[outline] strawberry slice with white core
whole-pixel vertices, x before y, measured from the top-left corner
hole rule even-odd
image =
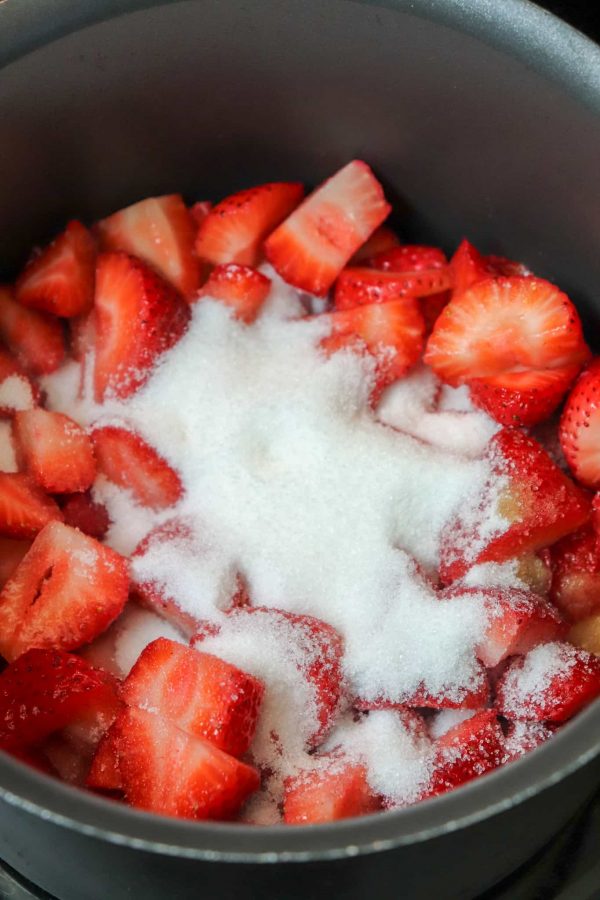
[[[251,267],[237,264],[216,265],[208,279],[196,296],[195,301],[206,297],[218,300],[231,307],[237,318],[249,324],[254,321],[269,293],[271,285],[270,279]]]
[[[572,472],[582,484],[595,489],[600,488],[600,358],[596,358],[580,376],[567,399],[561,418],[559,432],[562,450]]]
[[[373,257],[378,254],[399,246],[400,241],[396,233],[390,228],[386,226],[379,226],[367,240],[355,253],[350,260],[351,265],[365,264],[369,264],[369,260]]]
[[[158,510],[174,505],[183,496],[183,488],[180,477],[160,455],[136,433],[117,426],[107,426],[94,429],[91,435],[99,471],[116,484],[131,491],[139,504]]]
[[[95,269],[96,246],[91,234],[80,222],[73,220],[53,242],[40,253],[33,256],[16,282],[15,291],[17,301],[25,306],[64,317],[77,316],[89,310],[93,304]]]
[[[126,801],[132,806],[168,816],[198,819],[229,819],[236,813],[245,801],[259,787],[259,777],[256,770],[220,750],[212,744],[183,732],[168,720],[141,709],[128,709],[119,716],[114,726],[118,751],[119,769]]]
[[[299,204],[304,194],[303,184],[295,182],[276,182],[263,184],[237,193],[227,197],[211,209],[199,225],[196,241],[196,252],[201,259],[213,265],[232,263],[254,266],[260,262],[263,241]]]
[[[265,243],[265,252],[268,259],[284,280],[298,288],[319,296],[324,296],[351,257],[385,219],[391,208],[385,199],[382,187],[366,164],[358,159],[349,163],[314,191],[270,236]]]
[[[511,720],[540,721],[559,723],[569,719],[600,694],[600,659],[567,643],[555,642],[536,647],[523,658],[517,658],[511,662],[497,685],[496,694],[496,705],[498,713]]]
[[[430,797],[443,793],[484,774],[500,765],[504,757],[504,737],[494,710],[484,710],[456,725],[436,741],[431,782],[424,796]]]
[[[28,539],[34,538],[49,521],[62,520],[62,514],[56,502],[43,491],[26,473],[8,473],[0,472],[0,535],[13,538]]]
[[[22,459],[24,467],[39,485],[50,493],[65,493],[85,490],[91,486],[96,474],[96,464],[90,438],[77,423],[66,415],[39,408],[16,413],[13,426],[17,455]]]
[[[123,610],[127,597],[129,583],[127,561],[111,549],[61,522],[50,522],[40,533],[0,594],[0,652],[8,660],[14,659],[32,647],[72,650],[92,640],[109,626]]]
[[[295,777],[287,779],[284,787],[283,808],[284,820],[287,825],[302,825],[324,823],[372,813],[381,808],[381,802],[369,786],[366,767],[343,758],[322,759],[317,767],[301,773]]]
[[[65,352],[65,345],[62,326],[58,319],[52,315],[28,309],[17,302],[9,288],[0,286],[0,337],[6,344],[23,367],[34,374],[48,374],[56,370],[64,360]]]
[[[180,339],[187,327],[190,314],[189,306],[173,288],[142,261],[122,253],[105,253],[98,257],[96,274],[95,311],[95,359],[94,386],[96,401],[101,402],[108,393],[122,399],[128,397],[145,383],[159,357],[168,350]]]
[[[406,297],[422,297],[446,291],[450,285],[449,269],[435,269],[420,271],[397,272],[393,270],[384,271],[370,268],[355,267],[344,269],[340,274],[335,285],[334,302],[335,308],[339,310],[348,309],[365,304],[384,303]]]
[[[505,373],[469,381],[470,396],[474,405],[483,410],[501,424],[530,427],[547,419],[557,407],[579,373],[580,364],[557,369],[533,369],[522,372]]]

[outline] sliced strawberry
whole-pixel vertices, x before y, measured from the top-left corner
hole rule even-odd
[[[596,532],[592,525],[587,525],[572,534],[568,535],[550,548],[552,579],[550,598],[571,622],[576,622],[600,611],[600,549]]]
[[[200,280],[199,264],[194,249],[196,230],[193,218],[179,193],[148,198],[125,208],[102,220],[96,226],[102,251],[121,251],[141,259],[155,270],[185,297],[190,297],[199,286]]]
[[[443,793],[469,781],[499,766],[504,759],[504,735],[493,710],[484,710],[456,725],[439,738],[435,746],[434,767],[429,787],[425,795],[429,797]]]
[[[115,724],[119,763],[125,798],[130,805],[160,814],[193,819],[227,819],[237,812],[250,794],[259,787],[259,777],[256,770],[230,756],[208,742],[185,733],[168,720],[143,710],[130,708],[120,715]]]
[[[301,289],[320,296],[324,296],[350,258],[386,218],[391,209],[384,196],[382,188],[367,165],[363,161],[353,160],[321,185],[272,233],[265,243],[265,252],[268,259],[284,280]]]
[[[487,674],[484,666],[481,664],[475,667],[475,672],[471,679],[465,684],[454,684],[445,691],[440,693],[433,693],[423,685],[412,693],[394,697],[381,696],[374,699],[369,699],[361,697],[355,699],[353,705],[361,711],[388,709],[402,710],[406,707],[412,708],[445,709],[480,709],[488,704],[490,692]]]
[[[14,659],[32,647],[72,650],[92,640],[110,625],[123,609],[128,593],[128,562],[111,549],[60,522],[50,522],[40,533],[30,549],[0,594],[0,652],[8,660]]]
[[[57,650],[41,649],[31,649],[9,665],[0,676],[0,747],[7,748],[19,746],[27,747],[38,743],[50,734],[63,728],[84,712],[92,703],[102,702],[113,694],[113,686],[105,674],[77,656]]]
[[[232,263],[254,266],[260,261],[263,241],[299,204],[304,194],[303,184],[293,182],[264,184],[233,194],[214,206],[200,224],[196,240],[196,252],[201,259],[213,265]]]
[[[559,433],[561,446],[568,465],[575,476],[582,484],[595,489],[600,488],[600,358],[595,358],[578,379],[566,402],[560,423]]]
[[[369,785],[365,766],[342,759],[333,758],[330,763],[302,773],[286,780],[284,788],[283,807],[284,821],[289,825],[313,824],[330,822],[371,813],[381,809],[381,802]]]
[[[64,317],[77,316],[89,310],[93,304],[96,246],[91,234],[80,222],[73,219],[56,239],[39,254],[33,256],[16,282],[15,291],[17,301],[25,306]]]
[[[548,282],[537,278],[511,277],[491,279],[477,283],[467,291],[454,296],[439,318],[427,344],[425,360],[442,380],[454,386],[477,379],[530,370],[569,369],[584,363],[590,354],[583,337],[579,315],[568,297]]]
[[[70,348],[72,356],[79,361],[83,361],[90,352],[94,350],[96,338],[95,323],[95,313],[93,309],[88,313],[73,318],[69,321],[70,343]]]
[[[9,538],[0,538],[0,590],[12,575],[23,558],[31,547],[31,541],[17,540]]]
[[[97,461],[98,471],[104,474],[108,479],[132,492],[139,504],[154,509],[163,509],[175,504],[183,496],[183,487],[179,476],[160,455],[137,434],[124,428],[113,426],[95,428],[91,434]]]
[[[18,458],[22,460],[23,466],[37,483],[49,493],[63,493],[87,490],[96,476],[96,464],[91,441],[85,431],[73,420],[64,414],[38,408],[16,413],[14,420],[13,430]]]
[[[41,490],[28,475],[20,473],[8,473],[0,472],[0,535],[7,537],[29,539],[34,537],[49,522],[62,519],[62,515],[56,502]]]
[[[249,324],[254,321],[269,293],[271,283],[270,279],[251,267],[237,264],[223,264],[215,267],[195,299],[201,299],[205,297],[216,299],[233,308],[236,317]]]
[[[451,260],[451,266],[454,273],[455,293],[459,294],[478,282],[492,277],[528,276],[528,271],[524,265],[499,256],[483,256],[468,240],[463,240]]]
[[[74,747],[79,750],[91,761],[91,757],[121,711],[124,705],[120,698],[120,680],[111,676],[109,672],[104,672],[106,683],[113,689],[91,700],[81,713],[74,717],[60,734]]]
[[[56,370],[62,364],[65,354],[65,344],[61,323],[53,316],[26,308],[16,301],[8,288],[0,286],[0,337],[6,344],[23,367],[34,374],[47,374]]]
[[[130,395],[145,383],[157,359],[177,342],[187,327],[190,313],[188,305],[174,289],[142,262],[123,253],[108,253],[99,255],[96,274],[95,313],[96,347],[94,381],[96,400],[101,401],[108,392],[122,399]]]
[[[442,250],[436,247],[424,245],[413,245],[409,244],[390,248],[373,256],[369,261],[369,265],[376,269],[399,273],[407,273],[428,272],[435,270],[445,273],[448,266],[448,261]],[[447,289],[453,285],[453,274],[447,274]]]
[[[145,647],[123,685],[122,696],[128,705],[149,709],[170,720],[184,731],[209,741],[227,753],[239,757],[247,751],[255,732],[264,690],[263,684],[255,678],[215,656],[197,651],[165,638],[159,638]]]
[[[210,201],[198,201],[190,207],[189,211],[196,227],[199,227],[213,208],[213,203]]]
[[[482,409],[498,422],[505,425],[530,426],[537,424],[548,418],[557,407],[579,373],[580,365],[575,365],[557,369],[532,369],[522,372],[508,372],[469,381],[470,397],[475,406]]]
[[[421,271],[399,272],[392,270],[385,271],[368,268],[357,267],[343,269],[336,282],[334,297],[335,308],[339,310],[351,309],[364,304],[386,303],[404,297],[422,297],[446,291],[449,286],[448,269],[434,269]]]
[[[33,408],[40,400],[40,390],[28,376],[24,369],[14,357],[0,347],[0,416],[13,416],[16,411]]]
[[[496,511],[506,522],[506,528],[492,534],[485,540],[483,548],[478,525],[459,517],[448,526],[442,536],[440,578],[446,584],[462,576],[472,564],[487,562],[501,562],[550,545],[583,525],[590,518],[590,504],[586,494],[567,477],[535,440],[518,429],[504,428],[494,436],[489,446],[490,458],[497,475],[508,477],[508,484],[499,497]],[[489,517],[489,510],[481,509],[482,521]]]
[[[526,656],[512,661],[499,681],[496,691],[496,704],[498,713],[511,720],[542,721],[560,723],[570,718],[600,694],[600,659],[583,650],[566,643],[555,642],[536,647]]]
[[[379,226],[367,240],[354,254],[349,261],[353,265],[364,264],[376,255],[393,248],[399,246],[400,242],[399,238],[393,230],[386,226]]]
[[[555,734],[556,730],[542,723],[516,722],[510,722],[508,727],[505,738],[503,763],[514,761],[520,758],[542,744]]]
[[[108,512],[105,506],[93,500],[90,491],[68,494],[61,498],[61,507],[65,523],[98,540],[103,540],[110,526],[110,520]]]
[[[105,791],[122,791],[122,782],[119,768],[118,749],[118,737],[116,728],[111,727],[101,740],[92,761],[86,780],[87,787]]]

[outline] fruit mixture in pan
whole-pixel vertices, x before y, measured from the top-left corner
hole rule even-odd
[[[521,757],[548,739],[600,692],[600,366],[585,343],[577,310],[563,291],[514,260],[482,254],[465,239],[450,259],[437,247],[406,244],[385,223],[391,208],[368,165],[353,160],[306,197],[300,183],[268,183],[189,208],[178,194],[148,198],[87,227],[74,220],[47,246],[35,251],[12,287],[0,287],[0,631],[0,748],[42,771],[140,809],[171,816],[268,824],[320,823],[405,806],[436,796]]]

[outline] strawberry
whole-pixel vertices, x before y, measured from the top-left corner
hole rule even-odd
[[[0,535],[14,538],[31,539],[50,521],[63,519],[57,503],[41,490],[28,475],[20,473],[0,473]]]
[[[386,226],[379,226],[371,235],[364,244],[359,247],[350,260],[351,265],[357,265],[360,263],[367,264],[370,259],[378,254],[396,247],[400,244],[399,238],[393,230]]]
[[[107,253],[99,255],[96,272],[95,315],[96,347],[94,382],[96,400],[101,401],[108,392],[123,400],[146,382],[157,359],[177,342],[187,327],[190,313],[188,305],[173,288],[142,262],[123,253]]]
[[[94,350],[96,337],[95,330],[95,314],[93,309],[90,312],[73,318],[69,320],[70,344],[71,355],[78,361],[83,361],[90,352]]]
[[[508,726],[505,739],[503,764],[508,762],[515,761],[547,741],[555,733],[554,729],[542,723],[516,722],[511,722]]]
[[[96,248],[91,234],[80,222],[73,220],[53,242],[40,253],[32,257],[17,280],[15,287],[16,300],[25,306],[64,317],[76,316],[88,311],[93,304]]]
[[[285,823],[289,825],[303,825],[330,822],[371,813],[381,809],[381,802],[369,785],[365,766],[343,759],[333,759],[326,764],[287,779],[284,786],[283,813]]]
[[[375,269],[399,273],[412,273],[437,271],[443,273],[447,281],[447,287],[451,287],[453,283],[453,275],[447,272],[448,262],[446,257],[442,250],[436,247],[423,245],[404,245],[387,249],[374,255],[369,259],[368,264]]]
[[[209,201],[198,201],[190,207],[189,212],[197,229],[198,228],[213,208],[213,203]]]
[[[71,743],[62,733],[58,732],[47,739],[43,747],[43,755],[53,768],[52,774],[69,784],[79,787],[85,786],[87,776],[91,763],[89,756]]]
[[[65,354],[65,344],[61,323],[54,316],[24,307],[15,300],[10,289],[0,286],[0,337],[12,352],[21,366],[35,374],[47,374],[56,370],[62,364]]]
[[[64,414],[37,408],[20,412],[15,415],[13,426],[17,455],[32,478],[45,490],[51,493],[60,493],[82,491],[90,487],[96,475],[96,464],[90,438],[76,422]]]
[[[595,529],[589,524],[565,537],[550,548],[552,579],[550,597],[553,602],[571,622],[576,622],[600,611],[600,549]]]
[[[529,271],[520,263],[496,256],[483,256],[468,240],[463,240],[451,260],[450,264],[453,270],[454,276],[455,294],[461,293],[477,282],[493,277],[527,276]]]
[[[559,431],[560,443],[567,462],[574,475],[582,484],[595,489],[600,487],[600,360],[596,357],[580,376],[567,399],[560,422]]]
[[[469,381],[470,396],[474,405],[483,410],[500,423],[505,425],[532,426],[548,418],[557,407],[577,376],[580,368],[579,364],[556,369],[532,369],[522,372],[503,373]]]
[[[90,491],[64,495],[61,499],[61,508],[65,523],[98,540],[103,540],[110,526],[110,520],[108,512],[105,506],[93,500]]]
[[[12,575],[23,558],[31,546],[31,541],[17,540],[9,538],[0,538],[0,590]]]
[[[131,491],[138,503],[156,510],[163,509],[175,504],[182,497],[183,487],[179,476],[159,454],[137,434],[124,428],[113,426],[94,428],[91,435],[99,471],[116,484]]]
[[[462,576],[472,564],[487,562],[501,562],[550,545],[584,524],[590,517],[590,504],[586,494],[567,477],[551,459],[538,442],[518,429],[504,428],[494,436],[489,446],[489,456],[496,474],[508,478],[508,484],[499,497],[496,510],[506,522],[506,528],[489,536],[482,549],[477,526],[458,517],[445,530],[442,536],[440,578],[444,584]],[[486,510],[481,510],[482,519],[487,518]]]
[[[570,630],[568,634],[568,641],[572,644],[600,657],[600,612],[596,612],[590,616],[575,623]]]
[[[494,710],[484,710],[456,725],[439,738],[436,743],[431,780],[425,796],[431,797],[443,793],[469,781],[497,767],[502,763],[504,755],[504,738]]]
[[[196,239],[196,252],[201,259],[213,265],[232,263],[254,266],[260,261],[263,241],[299,204],[304,194],[303,185],[293,182],[263,184],[229,196],[212,208],[200,224]]]
[[[123,684],[122,697],[128,705],[149,709],[170,720],[184,731],[208,741],[231,755],[240,757],[248,750],[255,731],[264,690],[263,684],[257,679],[215,656],[197,651],[165,638],[159,638],[146,646]]]
[[[30,409],[40,401],[40,392],[38,387],[28,376],[24,369],[14,357],[0,347],[0,416],[13,416],[17,410]]]
[[[446,291],[449,286],[448,269],[435,269],[420,271],[399,272],[392,270],[384,270],[356,267],[344,269],[337,279],[334,296],[334,305],[337,310],[351,309],[359,305],[381,303],[397,300],[402,297],[421,297]]]
[[[395,697],[389,697],[381,696],[374,699],[359,697],[354,700],[353,704],[358,710],[365,711],[385,709],[393,709],[402,710],[406,707],[412,708],[447,709],[479,709],[487,705],[489,698],[489,685],[485,667],[481,664],[475,667],[475,673],[468,683],[455,685],[441,693],[434,694],[422,685],[411,694]]]
[[[237,264],[221,264],[214,268],[205,284],[195,298],[200,299],[205,297],[216,299],[232,307],[236,317],[249,324],[254,321],[268,295],[271,284],[270,279],[251,267]]]
[[[569,370],[572,378],[572,368],[582,365],[590,354],[584,341],[578,313],[568,297],[548,282],[540,279],[516,276],[480,281],[464,292],[456,294],[440,316],[427,344],[425,360],[442,380],[455,386],[477,379],[533,370],[558,369]],[[510,379],[506,382],[509,388],[514,386]],[[495,386],[503,385],[499,378]]]
[[[185,297],[190,297],[199,286],[200,280],[199,264],[194,249],[196,230],[193,218],[179,193],[148,198],[125,208],[100,221],[96,227],[102,251],[121,251],[140,259],[151,267]]]
[[[31,649],[9,665],[0,676],[0,748],[27,747],[38,743],[52,733],[62,729],[80,715],[92,704],[103,701],[113,693],[113,687],[105,674],[77,656],[55,649]]]
[[[532,552],[524,554],[516,560],[516,567],[515,572],[517,579],[536,595],[543,597],[547,597],[549,593],[552,579],[552,575],[550,563],[550,556],[548,550],[542,550],[539,554]]]
[[[123,609],[128,593],[128,562],[111,549],[63,523],[54,521],[45,526],[0,594],[0,652],[8,660],[13,660],[32,647],[72,650],[92,640],[110,625]]]
[[[113,689],[93,699],[78,715],[76,715],[62,731],[61,735],[76,749],[83,753],[91,763],[91,755],[95,753],[100,742],[108,731],[124,706],[119,696],[120,686],[120,681],[104,670],[105,683]]]
[[[130,708],[120,715],[115,724],[119,766],[126,801],[133,806],[160,814],[192,819],[227,819],[237,812],[247,798],[259,785],[259,776],[255,769],[235,759],[208,742],[185,733],[168,720],[143,710]]]
[[[122,791],[122,783],[119,766],[117,739],[117,730],[112,726],[102,738],[98,746],[87,775],[86,785],[91,788],[104,791]]]
[[[559,723],[569,719],[600,694],[600,659],[583,650],[566,643],[557,642],[536,647],[525,657],[515,658],[509,665],[499,681],[496,691],[496,705],[498,713],[511,720],[540,721]]]
[[[320,186],[272,233],[265,243],[265,252],[268,259],[283,279],[298,288],[319,296],[324,296],[350,258],[369,237],[388,215],[390,210],[381,186],[368,166],[363,161],[353,160]]]

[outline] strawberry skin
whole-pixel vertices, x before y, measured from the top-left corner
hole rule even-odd
[[[596,532],[592,525],[588,525],[565,537],[550,548],[552,576],[550,595],[551,600],[571,622],[576,622],[600,611],[600,549]]]
[[[6,344],[23,367],[35,375],[52,373],[62,364],[65,354],[65,343],[61,324],[56,317],[27,308],[17,302],[9,288],[0,286],[0,337]]]
[[[349,163],[321,185],[272,233],[265,243],[265,252],[268,259],[283,279],[298,288],[319,296],[324,296],[350,258],[386,218],[391,208],[385,199],[382,188],[367,165],[358,159]]]
[[[92,307],[94,290],[96,246],[91,234],[80,222],[73,220],[55,240],[39,254],[33,256],[16,282],[15,291],[17,301],[25,306],[64,317],[76,316],[88,311]]]
[[[94,501],[89,491],[68,494],[61,498],[61,508],[65,523],[98,540],[103,540],[110,526],[110,519],[106,507]]]
[[[436,247],[424,245],[403,245],[387,249],[374,255],[368,262],[369,266],[379,270],[400,273],[406,273],[429,272],[433,270],[444,272],[448,287],[453,285],[453,275],[447,272],[448,262],[442,250]]]
[[[187,328],[190,314],[189,306],[175,290],[142,262],[123,253],[105,253],[98,257],[96,272],[95,315],[95,343],[96,349],[94,383],[96,400],[100,402],[108,392],[121,399],[128,397],[146,382],[157,359],[177,342]]]
[[[521,372],[505,373],[469,381],[470,396],[474,405],[486,412],[500,424],[528,427],[540,423],[549,417],[557,407],[577,376],[580,368],[579,363],[575,365],[557,369],[538,369]]]
[[[451,260],[450,264],[454,274],[454,289],[456,294],[463,292],[476,283],[491,277],[527,276],[529,274],[525,266],[520,263],[498,256],[483,256],[470,242],[465,239],[460,244]]]
[[[264,688],[260,681],[217,657],[210,654],[202,653],[165,638],[159,638],[148,645],[142,652],[122,687],[122,697],[128,705],[149,709],[170,720],[181,729],[192,735],[203,738],[233,756],[240,757],[248,750],[256,729]]]
[[[105,251],[121,251],[139,258],[155,270],[185,297],[190,297],[199,286],[200,278],[199,264],[194,248],[196,230],[193,218],[179,194],[148,198],[123,209],[100,221],[96,227],[101,249]]]
[[[54,649],[31,649],[9,665],[0,675],[0,747],[7,749],[30,746],[38,743],[50,734],[66,726],[92,704],[106,701],[115,693],[110,680],[101,670],[93,667],[80,657]]]
[[[426,793],[427,797],[435,796],[459,786],[499,766],[504,759],[504,738],[494,710],[484,710],[456,725],[439,738],[435,746],[434,767],[429,787]]]
[[[96,474],[96,465],[92,445],[89,437],[77,423],[64,414],[37,408],[20,412],[15,415],[13,427],[17,456],[23,463],[26,470],[43,489],[51,493],[65,493],[85,490],[91,486]]]
[[[8,537],[26,539],[34,538],[49,521],[62,520],[61,512],[55,501],[44,493],[27,474],[19,473],[8,473],[0,472],[0,535]]]
[[[580,376],[567,399],[560,422],[559,431],[560,443],[565,457],[573,474],[582,484],[595,489],[600,487],[600,358],[595,358]]]
[[[356,267],[343,269],[337,280],[334,295],[334,307],[339,310],[349,309],[364,304],[384,303],[397,300],[403,297],[422,297],[446,291],[450,284],[447,269],[437,269],[399,272],[392,270],[383,270]]]
[[[0,652],[8,661],[13,660],[32,647],[72,650],[92,640],[109,626],[121,612],[127,599],[129,582],[127,561],[111,549],[63,523],[53,521],[42,530],[0,594]]]
[[[236,813],[248,797],[259,785],[259,777],[256,770],[223,752],[208,742],[185,733],[167,719],[144,710],[129,708],[119,716],[114,726],[118,751],[118,762],[126,801],[132,806],[168,816],[198,819],[229,819]]]
[[[100,742],[92,761],[86,780],[87,787],[98,790],[107,791],[121,791],[123,787],[119,768],[118,749],[117,743],[118,739],[117,730],[112,726],[103,737]]]
[[[299,204],[304,194],[303,184],[292,182],[264,184],[241,191],[226,198],[212,208],[200,223],[196,239],[196,252],[201,259],[213,265],[236,263],[241,265],[256,266],[260,260],[263,241]]]
[[[327,767],[301,773],[293,778],[287,778],[284,787],[283,810],[285,824],[290,825],[303,825],[330,822],[371,813],[381,809],[381,802],[368,785],[366,767],[341,759],[333,759]]]
[[[163,509],[175,504],[183,496],[183,487],[179,476],[158,453],[137,434],[124,428],[113,426],[105,426],[93,430],[91,435],[99,472],[103,473],[108,479],[132,492],[138,503],[156,510]]]
[[[271,285],[270,279],[251,267],[237,264],[223,264],[215,267],[201,290],[197,295],[196,299],[209,298],[216,299],[232,307],[236,317],[249,324],[254,321],[269,293]]]

